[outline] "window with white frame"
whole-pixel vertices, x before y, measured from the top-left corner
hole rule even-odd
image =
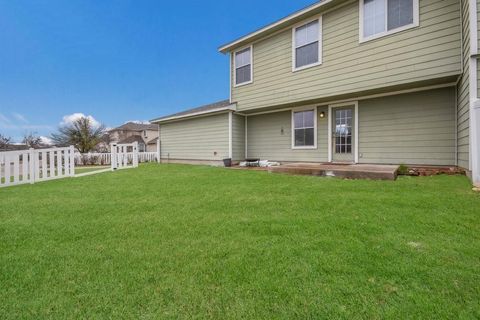
[[[361,36],[363,40],[375,38],[419,25],[418,24],[418,0],[361,0],[360,2],[362,15],[361,20]]]
[[[316,111],[317,110],[313,109],[306,110],[292,111],[293,136],[292,143],[294,148],[316,148]]]
[[[252,82],[252,47],[248,47],[248,48],[235,52],[234,56],[235,64],[235,85],[247,84]]]
[[[317,19],[306,24],[295,28],[293,32],[294,53],[294,57],[293,61],[294,65],[294,70],[309,67],[321,63],[321,19]]]

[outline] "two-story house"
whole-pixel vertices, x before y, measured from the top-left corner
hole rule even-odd
[[[457,166],[466,169],[476,182],[480,182],[479,162],[480,112],[477,57],[479,45],[478,36],[480,2],[474,0],[323,0],[220,47],[219,51],[230,56],[230,99],[153,120],[160,125],[161,158],[179,162],[214,163],[228,157],[238,162],[248,157],[285,162],[340,162],[386,164]]]
[[[128,143],[138,142],[139,150],[141,152],[157,152],[157,143],[159,132],[158,125],[154,124],[145,124],[132,122],[129,122],[108,131],[109,143],[113,142],[122,144],[123,143],[127,144]]]

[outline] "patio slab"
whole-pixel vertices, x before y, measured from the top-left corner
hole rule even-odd
[[[327,176],[349,179],[359,179],[382,180],[395,180],[397,177],[398,165],[382,165],[360,164],[338,164],[306,163],[290,163],[275,167],[268,168],[268,172],[298,175]]]

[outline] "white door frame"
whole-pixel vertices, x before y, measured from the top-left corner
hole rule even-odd
[[[333,117],[332,109],[340,107],[354,107],[354,145],[355,143],[354,150],[354,163],[359,163],[359,129],[358,125],[359,121],[358,110],[358,101],[349,101],[351,102],[346,102],[335,104],[328,105],[328,162],[333,162],[332,135],[332,125]]]

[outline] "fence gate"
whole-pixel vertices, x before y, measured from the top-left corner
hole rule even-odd
[[[138,167],[138,142],[127,144],[121,144],[111,143],[111,166],[112,170],[132,168]]]
[[[42,149],[33,149],[17,151],[0,152],[0,187],[29,183],[57,179],[74,176],[74,149],[72,145],[71,147]]]

